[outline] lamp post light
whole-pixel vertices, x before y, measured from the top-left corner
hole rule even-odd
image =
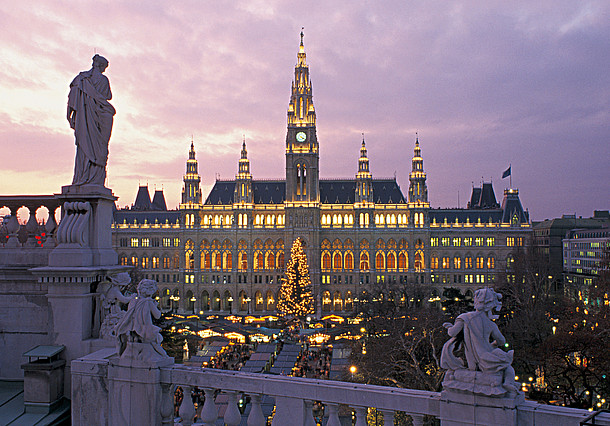
[[[352,365],[351,367],[350,365],[351,378],[353,382],[354,379],[354,374],[357,370],[356,366]]]
[[[251,298],[249,297],[247,297],[244,299],[247,304],[247,312],[249,316],[250,313],[250,304]]]
[[[191,303],[192,301],[192,312],[195,313],[195,303],[196,299],[195,296],[193,296],[189,299],[190,301]]]
[[[228,304],[229,302],[230,315],[232,315],[232,303],[234,299],[233,300],[232,296],[230,296],[227,298]]]

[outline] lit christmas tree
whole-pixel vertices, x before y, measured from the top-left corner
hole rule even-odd
[[[278,313],[283,316],[292,316],[302,321],[310,314],[314,313],[314,302],[311,287],[311,283],[309,275],[307,258],[303,248],[301,240],[298,237],[293,244],[291,251],[291,257],[286,268],[286,277],[283,281],[280,289],[277,306]]]

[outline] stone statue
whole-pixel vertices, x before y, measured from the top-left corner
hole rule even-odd
[[[441,356],[441,367],[448,370],[442,387],[451,387],[466,390],[470,390],[488,395],[517,394],[518,387],[514,380],[515,372],[511,365],[513,360],[513,351],[504,352],[505,339],[494,321],[498,316],[493,314],[493,310],[499,311],[501,304],[500,300],[502,295],[489,288],[483,288],[476,291],[474,297],[475,311],[462,314],[457,317],[455,324],[447,323],[443,324],[447,329],[451,339],[444,345]],[[461,358],[455,355],[454,351],[463,348],[467,364],[466,368]]]
[[[151,298],[157,292],[157,285],[156,281],[147,279],[142,279],[137,286],[138,296],[130,301],[127,312],[120,320],[116,328],[116,333],[118,340],[118,352],[120,356],[128,356],[143,359],[160,358],[158,357],[167,358],[167,354],[161,346],[162,338],[160,332],[160,327],[153,325],[152,318],[159,319],[161,314],[156,301]],[[125,350],[130,347],[129,353]]]
[[[101,316],[102,322],[100,328],[100,338],[107,340],[112,340],[116,339],[116,327],[127,311],[121,310],[121,304],[129,304],[135,296],[128,297],[122,294],[122,289],[130,283],[131,279],[128,273],[124,272],[112,277],[109,277],[109,281],[104,281],[100,297]]]
[[[106,178],[106,166],[108,155],[108,146],[113,124],[113,117],[116,111],[109,102],[112,96],[108,78],[102,74],[108,66],[108,61],[103,57],[96,54],[93,58],[93,64],[90,70],[79,73],[70,84],[67,111],[67,119],[75,134],[76,154],[73,185],[94,184],[103,186]]]

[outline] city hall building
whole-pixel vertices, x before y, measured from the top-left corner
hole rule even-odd
[[[363,138],[354,179],[321,179],[319,172],[319,146],[309,69],[301,36],[288,112],[285,152],[286,177],[280,180],[256,179],[251,175],[245,140],[242,147],[234,180],[217,180],[204,201],[194,143],[190,147],[183,183],[182,199],[178,210],[167,210],[162,191],[156,191],[151,202],[147,186],[140,187],[132,208],[114,211],[113,242],[122,264],[136,266],[138,273],[159,281],[161,308],[188,312],[209,312],[266,314],[275,312],[278,292],[293,241],[300,237],[305,246],[318,314],[351,312],[362,293],[388,298],[390,290],[398,298],[409,285],[423,286],[429,298],[439,296],[446,287],[458,288],[463,294],[472,294],[474,289],[495,283],[510,273],[513,250],[530,243],[531,231],[528,212],[523,209],[516,189],[505,190],[501,205],[497,201],[491,182],[474,189],[467,209],[430,209],[421,146],[416,138],[407,194],[403,193],[396,180],[373,178]]]

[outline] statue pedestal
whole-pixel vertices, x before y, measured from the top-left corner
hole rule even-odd
[[[525,401],[522,393],[512,394],[502,389],[502,372],[496,373],[483,373],[478,371],[462,370],[448,370],[443,383],[443,391],[441,392],[440,417],[443,426],[487,425],[508,426],[517,425],[517,406]]]
[[[62,202],[62,219],[57,230],[57,246],[49,255],[49,267],[75,267],[116,265],[119,257],[112,247],[112,238],[111,229],[113,214],[113,204],[116,199],[111,190],[100,185],[72,185],[62,187],[62,193],[55,196]]]
[[[161,424],[162,389],[161,385],[162,373],[162,367],[167,367],[173,365],[174,361],[171,357],[159,355],[150,344],[129,342],[122,356],[110,358],[108,367],[109,389],[109,424],[140,425],[156,425]]]

